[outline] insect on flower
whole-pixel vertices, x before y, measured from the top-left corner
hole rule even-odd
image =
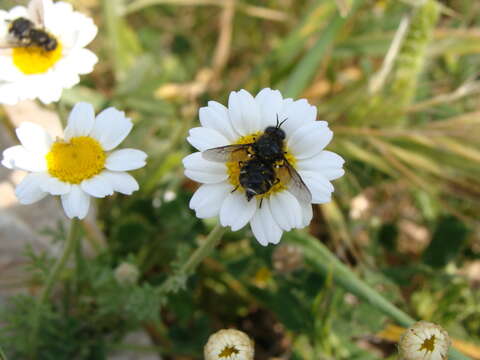
[[[283,99],[279,90],[262,89],[255,97],[244,90],[230,93],[227,107],[214,101],[209,101],[207,106],[199,109],[201,127],[192,128],[187,139],[198,151],[183,158],[186,176],[202,184],[194,194],[189,204],[199,218],[219,217],[222,226],[230,226],[234,232],[249,224],[254,235],[261,245],[276,244],[280,241],[283,231],[306,227],[313,217],[312,205],[329,202],[334,189],[330,181],[341,177],[344,173],[342,167],[344,160],[338,155],[324,149],[334,135],[326,121],[316,121],[317,110],[304,99],[297,100]]]
[[[239,183],[233,190],[233,192],[237,190],[240,185],[244,188],[247,200],[248,202],[256,195],[261,195],[266,193],[272,189],[272,187],[281,182],[288,184],[289,190],[300,201],[311,202],[312,197],[310,191],[306,186],[298,173],[285,156],[285,132],[281,129],[281,125],[288,119],[279,122],[277,114],[277,122],[276,126],[270,126],[266,128],[263,134],[257,137],[253,137],[253,143],[223,146],[211,149],[202,152],[202,156],[207,160],[224,162],[227,161],[238,161],[240,169],[238,181]],[[263,197],[258,205],[261,206]]]
[[[16,6],[8,11],[0,10],[0,104],[15,104],[21,100],[38,98],[46,104],[60,99],[63,89],[71,88],[80,81],[79,75],[90,73],[98,60],[95,54],[84,48],[96,37],[97,29],[91,18],[73,10],[71,5],[63,1],[54,2],[50,0],[31,0],[28,6]]]

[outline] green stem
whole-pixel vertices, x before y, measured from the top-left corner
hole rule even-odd
[[[218,223],[210,233],[205,241],[196,250],[190,257],[187,261],[181,268],[181,272],[185,274],[190,274],[194,272],[196,268],[212,251],[217,245],[220,241],[222,237],[226,230],[226,228],[221,227]]]
[[[77,240],[79,238],[80,220],[74,218],[71,222],[69,233],[65,243],[62,255],[57,260],[49,274],[42,292],[36,306],[35,312],[32,320],[31,355],[33,359],[37,358],[37,354],[36,350],[38,342],[38,332],[41,320],[41,313],[50,295],[53,288],[72,253],[74,252]]]
[[[40,304],[45,303],[49,296],[53,287],[57,280],[60,274],[71,255],[75,249],[79,233],[80,227],[80,220],[74,218],[71,222],[69,233],[61,256],[55,263],[53,268],[48,277],[44,288],[40,297]]]
[[[415,320],[397,307],[363,281],[345,265],[338,260],[334,254],[322,243],[315,238],[306,234],[295,232],[291,232],[286,237],[288,241],[301,247],[303,251],[306,262],[319,272],[326,276],[332,276],[335,281],[346,290],[360,298],[368,302],[374,307],[393,319],[402,326],[407,327],[413,324]],[[451,348],[449,354],[451,360],[467,360],[468,358],[456,350]]]

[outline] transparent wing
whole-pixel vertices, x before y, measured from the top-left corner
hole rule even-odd
[[[8,49],[16,47],[25,47],[26,45],[22,43],[19,39],[12,37],[8,36],[4,38],[0,38],[0,49]]]
[[[298,173],[289,162],[285,159],[285,166],[287,170],[290,180],[287,185],[289,190],[299,201],[304,202],[311,203],[312,200],[312,196],[310,191]]]
[[[218,162],[223,162],[230,161],[236,158],[238,154],[237,153],[247,154],[249,149],[252,144],[239,144],[237,145],[230,145],[209,149],[202,152],[202,157],[207,160]]]
[[[45,22],[44,13],[44,5],[43,0],[31,0],[28,6],[28,11],[29,19],[34,22],[37,26],[44,27]]]

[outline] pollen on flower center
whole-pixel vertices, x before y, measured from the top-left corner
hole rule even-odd
[[[70,142],[58,141],[53,144],[49,152],[46,156],[48,171],[50,175],[68,183],[77,184],[98,174],[104,169],[106,155],[98,141],[88,136],[73,137]]]
[[[436,338],[435,335],[433,335],[429,338],[424,340],[424,341],[420,347],[419,351],[425,350],[428,352],[433,352],[435,347],[435,342]]]
[[[240,173],[243,162],[244,163],[250,159],[249,155],[247,151],[236,151],[232,153],[230,161],[226,162],[228,178],[231,185],[238,191],[244,192],[245,191],[240,184]],[[276,176],[279,181],[272,186],[267,192],[256,196],[259,200],[264,197],[268,198],[272,194],[285,190],[290,179],[288,171],[284,165],[282,160],[274,164],[274,169]],[[250,144],[254,142],[257,138],[263,134],[263,132],[258,132],[242,137],[232,145]],[[284,155],[285,159],[294,167],[296,163],[296,158],[285,148],[286,152]]]
[[[46,72],[56,64],[62,55],[62,44],[58,41],[55,49],[50,51],[38,46],[30,46],[13,48],[12,57],[13,55],[13,62],[18,69],[27,75],[40,74]]]
[[[234,347],[236,346],[225,346],[225,347],[220,353],[218,356],[220,357],[218,358],[228,358],[232,355],[238,354],[241,352]]]

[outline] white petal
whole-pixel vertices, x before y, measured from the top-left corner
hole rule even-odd
[[[299,171],[300,175],[312,194],[312,203],[326,203],[331,201],[331,194],[334,190],[333,185],[324,177],[320,173],[308,171]]]
[[[22,145],[18,145],[6,149],[3,153],[2,165],[10,169],[17,169],[34,172],[41,172],[47,170],[47,163],[44,155],[39,154],[30,152]]]
[[[99,141],[105,151],[110,151],[121,143],[131,131],[133,124],[129,118],[125,117],[125,113],[114,108],[111,107],[104,110],[99,114],[98,114],[92,131],[90,135]]]
[[[283,105],[283,112],[281,118],[281,120],[287,119],[283,125],[282,124],[282,128],[288,135],[292,135],[295,131],[303,126],[311,123],[315,121],[317,116],[317,108],[309,104],[307,100],[303,99],[298,100],[294,101],[291,99],[285,99]]]
[[[93,128],[95,120],[95,114],[93,106],[90,103],[81,102],[76,104],[69,115],[68,124],[65,130],[65,140],[69,141],[72,137],[85,136],[89,135]]]
[[[321,152],[326,145],[330,142],[333,136],[333,132],[328,127],[328,123],[324,121],[316,121],[305,125],[295,131],[291,137],[288,140],[287,146],[291,153],[298,159],[305,159],[313,156]]]
[[[114,191],[127,195],[131,195],[135,191],[139,190],[139,186],[137,182],[134,177],[129,174],[125,172],[121,172],[103,171],[102,175],[111,185]]]
[[[300,227],[302,224],[302,211],[300,205],[298,201],[290,192],[286,191],[282,191],[272,195],[269,199],[270,201],[270,209],[274,219],[281,229],[288,231],[294,228]]]
[[[40,126],[36,124],[28,122],[24,122],[16,129],[16,133],[21,143],[28,151],[42,155],[47,154],[52,144],[52,140],[49,134]]]
[[[195,181],[203,183],[218,183],[222,182],[228,178],[227,169],[225,163],[215,162],[210,161],[206,160],[202,157],[201,152],[197,152],[186,156],[183,160],[183,164],[185,168],[185,176],[186,176]]]
[[[265,128],[268,126],[272,126],[276,125],[277,120],[282,121],[283,119],[279,117],[282,116],[283,100],[281,93],[277,90],[273,90],[269,88],[262,89],[256,96],[255,100],[259,106],[261,115],[262,126]]]
[[[322,152],[310,158],[304,159],[299,160],[296,165],[298,171],[311,171],[320,173],[329,180],[334,180],[340,177],[345,173],[342,167],[345,161],[342,157],[335,153],[328,151],[322,151]]]
[[[251,229],[255,237],[261,245],[266,246],[270,243],[278,244],[281,238],[283,232],[272,216],[270,209],[269,199],[265,199],[263,202],[262,207],[256,211],[250,222]]]
[[[47,193],[41,190],[41,185],[45,180],[47,176],[45,173],[32,173],[27,175],[26,175],[16,188],[15,192],[18,199],[21,204],[32,204],[40,200],[45,197]]]
[[[198,150],[202,151],[213,148],[230,144],[229,140],[217,131],[213,129],[202,127],[192,128],[189,132],[189,137],[187,137],[187,141]]]
[[[202,126],[210,129],[215,130],[221,134],[228,139],[230,143],[236,142],[236,141],[240,136],[234,129],[231,123],[228,113],[228,109],[220,103],[213,101],[209,101],[207,107],[200,108],[199,113],[200,122]]]
[[[108,181],[108,177],[104,177],[101,173],[91,178],[83,181],[80,185],[81,189],[88,194],[94,197],[98,198],[102,198],[109,195],[113,195],[113,184]]]
[[[130,149],[126,148],[128,149],[123,149],[114,151],[108,156],[106,160],[105,167],[110,170],[117,171],[128,171],[138,169],[144,167],[146,163],[147,154],[145,152],[135,149]]]
[[[81,219],[85,218],[88,212],[90,203],[90,196],[81,189],[79,185],[72,185],[70,192],[66,194],[61,196],[62,204],[66,214],[71,219],[75,217]]]
[[[238,92],[231,92],[229,97],[228,106],[228,112],[234,128],[240,135],[245,136],[264,129],[260,116],[260,111],[258,105],[252,95],[243,89]]]
[[[313,208],[311,204],[310,203],[302,202],[300,204],[302,211],[302,221],[300,226],[298,227],[301,228],[305,227],[309,225],[313,217]]]
[[[71,191],[71,185],[60,180],[54,177],[48,176],[41,184],[40,186],[42,191],[44,191],[51,194],[52,195],[63,195]]]
[[[215,184],[204,184],[198,188],[190,200],[189,207],[194,210],[198,218],[210,218],[218,215],[224,200],[232,190],[232,185],[226,182]]]
[[[237,231],[246,225],[250,220],[254,214],[257,208],[257,202],[255,198],[250,201],[247,201],[245,194],[238,191],[228,194],[222,204],[220,211],[220,222],[223,227],[230,226],[232,231]]]

